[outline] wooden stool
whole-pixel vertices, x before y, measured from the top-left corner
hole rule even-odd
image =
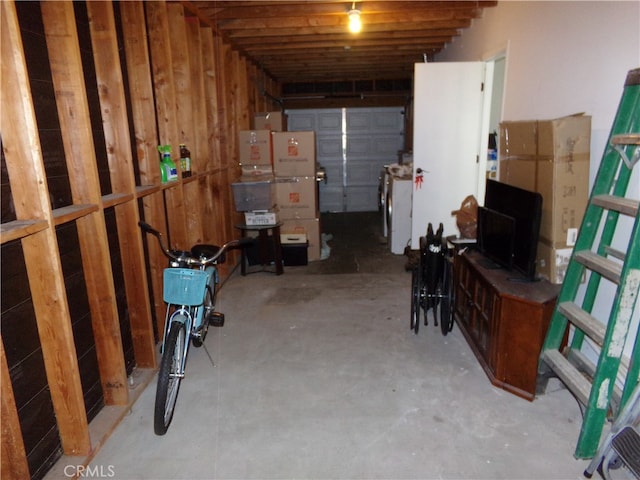
[[[260,264],[258,269],[252,269],[249,271],[248,267],[247,248],[241,249],[241,274],[244,276],[249,273],[266,272],[274,273],[279,276],[284,272],[281,247],[280,232],[280,227],[282,223],[267,225],[255,225],[239,224],[234,226],[241,230],[243,237],[248,236],[248,232],[254,231],[258,232],[258,248]],[[274,241],[269,241],[270,236]],[[270,253],[270,247],[273,247]],[[273,265],[270,264],[273,259]]]

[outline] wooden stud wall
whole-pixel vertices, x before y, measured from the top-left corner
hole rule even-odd
[[[73,201],[73,205],[52,211],[15,3],[3,0],[0,4],[2,63],[0,132],[17,220],[1,224],[1,243],[21,240],[49,386],[65,455],[90,457],[102,439],[90,438],[55,227],[73,221],[78,232],[105,405],[126,406],[130,400],[104,213],[106,209],[114,208],[137,369],[157,367],[157,337],[163,328],[162,271],[167,262],[154,241],[147,241],[148,258],[145,258],[144,239],[137,225],[141,218],[168,234],[172,246],[185,249],[195,243],[222,243],[240,234],[233,226],[241,219],[233,210],[230,185],[238,176],[237,131],[250,128],[253,112],[273,110],[273,104],[263,93],[276,96],[277,85],[228,46],[210,26],[202,25],[182,3],[129,1],[118,3],[127,71],[122,72],[113,3],[109,2],[86,2],[112,192],[104,196],[101,191],[72,1],[40,3]],[[4,349],[0,344],[2,395],[2,456],[3,478],[24,479],[28,468]],[[158,144],[171,144],[176,162],[180,142],[191,148],[193,176],[165,184],[160,183]],[[235,253],[220,273],[227,276],[238,257]],[[132,146],[130,131],[134,131],[135,141]],[[128,85],[128,100],[123,84]]]

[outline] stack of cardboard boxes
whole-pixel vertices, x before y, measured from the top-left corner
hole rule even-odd
[[[500,143],[499,180],[505,183],[540,193],[543,198],[540,238],[537,251],[537,269],[539,275],[554,283],[562,283],[589,197],[589,181],[591,117],[580,114],[551,120],[501,122],[500,127]]]
[[[257,113],[254,119],[254,130],[239,132],[240,163],[242,171],[242,177],[232,185],[237,210],[244,212],[247,225],[266,225],[281,222],[281,243],[285,265],[299,265],[319,259],[321,246],[318,192],[316,178],[315,132],[286,132],[286,117],[280,112]]]

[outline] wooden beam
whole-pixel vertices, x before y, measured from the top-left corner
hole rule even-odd
[[[3,342],[0,340],[0,398],[1,408],[0,412],[1,434],[0,448],[1,452],[2,478],[9,480],[17,480],[29,478],[30,476],[26,453],[20,425],[10,376]]]
[[[220,36],[216,35],[215,42],[217,77],[217,92],[220,100],[218,104],[221,108],[221,115],[219,119],[222,134],[220,138],[221,146],[221,174],[215,181],[215,196],[218,207],[222,212],[228,212],[225,216],[220,217],[220,227],[226,238],[230,238],[235,233],[234,224],[238,221],[238,216],[233,214],[230,183],[237,179],[238,152],[238,134],[234,117],[232,91],[233,80],[231,76],[232,68],[232,50],[229,44],[225,43]],[[227,275],[229,271],[229,264],[225,264],[222,270]]]
[[[168,19],[171,26],[169,34],[170,36],[171,56],[173,71],[174,85],[179,142],[188,145],[191,150],[192,160],[198,157],[197,123],[202,120],[198,115],[199,107],[193,107],[197,103],[202,103],[201,90],[199,86],[199,78],[195,77],[199,62],[192,53],[194,49],[199,56],[199,46],[190,44],[189,40],[195,43],[200,39],[188,38],[186,22],[182,5],[178,4],[167,4],[167,11]],[[202,237],[200,206],[198,196],[197,181],[183,185],[182,193],[184,199],[183,210],[183,216],[186,223],[186,238],[188,247],[203,242]],[[192,67],[192,60],[196,65]]]
[[[341,16],[309,16],[303,15],[296,17],[282,17],[278,18],[268,17],[234,19],[219,23],[219,27],[222,32],[244,30],[260,31],[264,29],[270,30],[287,29],[295,28],[300,29],[312,28],[319,33],[323,33],[321,29],[328,27],[333,31],[338,27],[343,31],[348,28],[349,19],[346,13]],[[462,21],[468,21],[476,16],[472,14],[454,9],[441,9],[422,12],[409,11],[380,14],[361,14],[363,29],[367,29],[372,26],[379,25],[391,31],[393,25],[400,25],[410,23],[424,23],[433,24],[438,21],[438,25],[455,20]]]
[[[158,125],[159,141],[161,145],[172,145],[174,162],[179,160],[178,146],[181,140],[175,90],[176,80],[174,80],[170,23],[167,8],[166,1],[145,2],[148,36],[151,55],[151,61],[156,107],[156,116]],[[177,181],[176,184],[164,190],[168,221],[168,239],[172,246],[185,250],[190,248],[186,221],[184,213],[184,201],[183,190]]]
[[[289,16],[301,16],[305,15],[309,17],[323,15],[345,16],[351,6],[351,2],[269,2],[265,1],[219,2],[197,1],[191,3],[202,12],[202,14],[219,21],[250,18],[279,18]],[[357,6],[361,11],[363,15],[380,14],[389,14],[403,10],[413,12],[433,10],[452,9],[475,11],[479,8],[496,5],[495,1],[376,1],[368,1],[364,2],[357,2]]]
[[[454,19],[452,20],[436,20],[420,22],[400,23],[391,24],[387,23],[373,24],[366,24],[363,28],[362,34],[377,32],[425,31],[432,30],[468,28],[471,24],[471,20],[465,19]],[[347,25],[336,25],[334,26],[325,26],[319,27],[315,26],[297,27],[294,26],[285,28],[283,27],[266,30],[260,30],[260,35],[265,36],[291,36],[324,35],[331,35],[344,34]],[[236,30],[225,31],[225,36],[232,40],[238,38],[255,36],[255,31],[250,29],[234,29]]]
[[[122,25],[131,105],[136,142],[137,159],[142,184],[160,185],[158,138],[149,52],[144,6],[142,1],[129,1],[119,3]],[[154,316],[156,321],[156,332],[163,332],[165,305],[162,299],[162,273],[167,261],[154,238],[153,239],[147,243],[149,255],[150,283],[152,287]],[[144,220],[162,231],[167,231],[167,221],[164,205],[164,196],[161,190],[143,197]]]
[[[82,64],[75,21],[73,2],[43,2],[41,6],[55,95],[72,195],[74,203],[92,203],[101,204],[101,193]],[[102,210],[79,218],[76,222],[94,334],[104,400],[107,405],[122,405],[128,402],[127,379],[107,233],[103,212]]]
[[[217,226],[221,219],[225,217],[226,213],[216,209],[214,176],[219,175],[220,165],[220,144],[219,140],[220,128],[218,121],[218,101],[216,89],[217,82],[213,32],[210,27],[200,27],[200,56],[202,64],[202,81],[203,95],[201,99],[206,117],[205,123],[206,127],[206,146],[203,147],[206,154],[201,157],[205,170],[215,172],[207,176],[204,182],[207,194],[201,199],[203,206],[203,217],[209,220],[203,223],[203,235],[207,242],[220,245],[224,242],[223,234]]]
[[[136,189],[126,101],[123,83],[115,22],[112,4],[105,2],[87,2],[87,7],[102,116],[102,122],[110,169],[111,185],[116,192],[131,194],[132,199],[115,207],[119,247],[123,268],[123,275],[126,293],[133,346],[137,366],[144,368],[155,367],[156,363],[155,345],[148,288],[145,271],[144,250],[138,225],[139,217],[137,201],[134,194]]]
[[[379,30],[361,32],[356,36],[348,32],[343,31],[325,34],[320,37],[302,34],[289,36],[281,35],[270,35],[266,32],[262,34],[239,36],[233,38],[234,45],[241,49],[249,48],[253,45],[273,44],[296,42],[311,42],[320,40],[338,42],[345,44],[355,41],[371,41],[375,40],[384,41],[405,40],[410,41],[416,39],[428,40],[434,38],[443,38],[450,39],[460,35],[460,30],[453,28],[425,29],[404,29],[390,32]]]
[[[12,193],[18,219],[44,219],[50,227],[22,238],[25,261],[47,377],[64,452],[69,455],[86,455],[90,450],[91,446],[70,316],[49,196],[26,64],[14,2],[0,2],[1,62],[0,94],[1,98],[0,128],[8,173],[12,188]]]

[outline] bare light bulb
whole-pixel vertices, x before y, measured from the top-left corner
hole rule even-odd
[[[353,33],[357,33],[361,31],[362,27],[360,16],[360,11],[356,9],[353,9],[348,12],[349,20],[349,30]]]

